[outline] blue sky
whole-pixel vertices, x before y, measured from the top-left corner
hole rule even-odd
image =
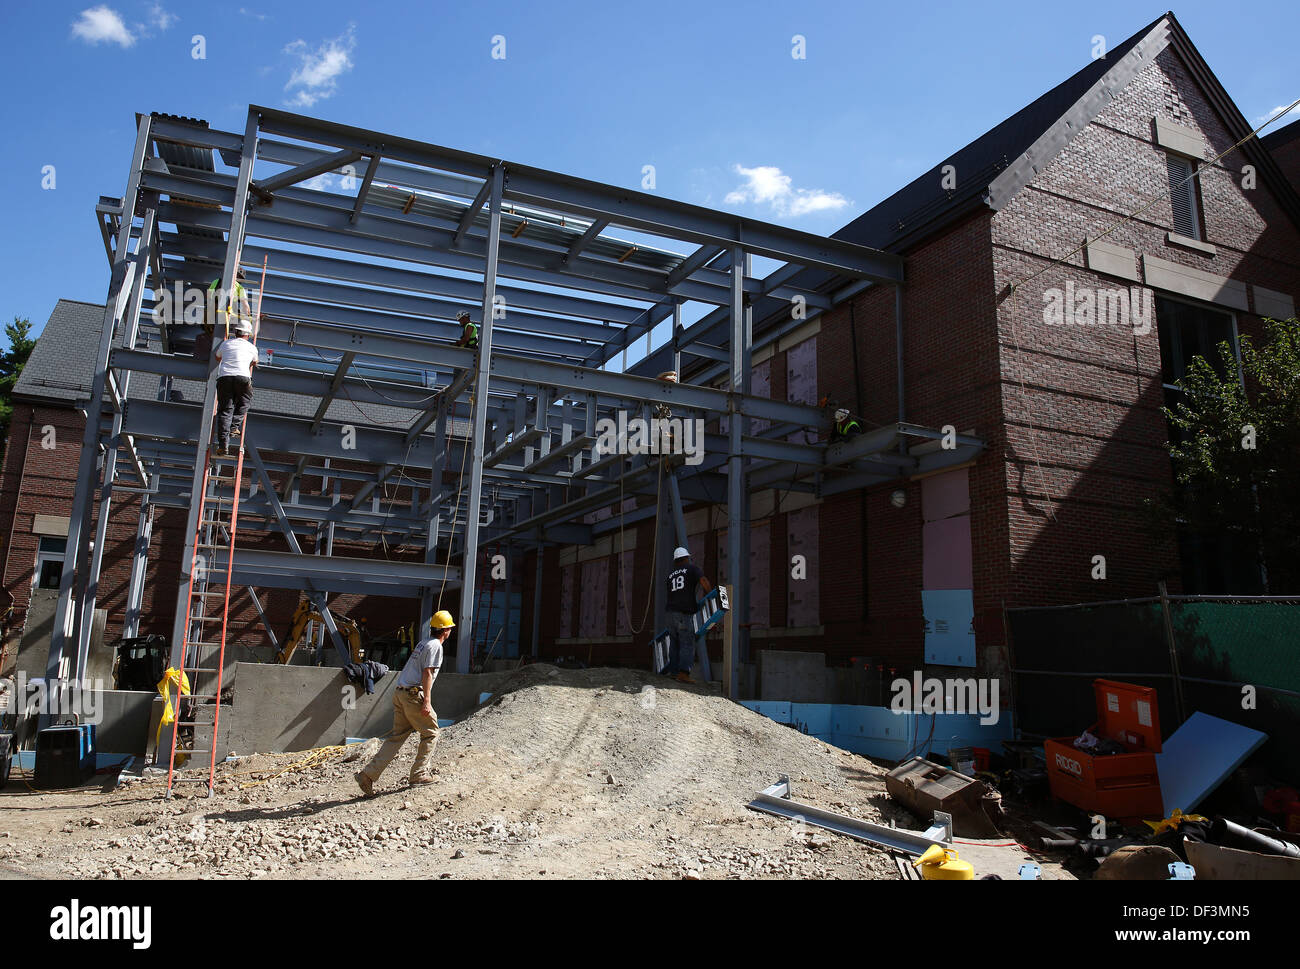
[[[26,315],[40,328],[59,297],[103,301],[109,272],[92,211],[99,195],[121,195],[134,136],[134,112],[160,111],[202,118],[216,127],[241,131],[248,103],[261,103],[639,189],[644,165],[654,165],[659,194],[829,234],[1088,63],[1096,34],[1113,46],[1160,15],[1166,6],[1125,3],[908,4],[784,2],[526,3],[475,4],[252,0],[241,3],[117,0],[101,4],[5,0],[0,28],[6,38],[3,173],[15,219],[0,237],[4,284],[0,320]],[[1246,117],[1255,123],[1300,95],[1292,48],[1300,30],[1300,6],[1278,0],[1240,8],[1200,2],[1176,6],[1175,13]],[[793,36],[806,37],[806,59],[791,57]],[[46,165],[55,166],[55,189],[41,188]],[[194,35],[203,36],[207,58],[192,57]],[[491,56],[497,35],[505,38],[505,59]]]

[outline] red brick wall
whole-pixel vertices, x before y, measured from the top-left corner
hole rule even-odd
[[[1050,288],[1128,286],[1128,282],[1089,271],[1079,254],[1054,267],[1051,263],[1168,189],[1164,150],[1153,142],[1153,117],[1199,130],[1215,155],[1234,143],[1172,50],[1165,51],[992,220],[1006,429],[1004,466],[1012,548],[1007,605],[1046,604],[1152,595],[1160,577],[1177,589],[1177,552],[1172,536],[1149,531],[1142,503],[1170,484],[1162,392],[1158,326],[1143,336],[1120,326],[1047,326],[1043,321],[1043,293]],[[1300,293],[1300,235],[1263,185],[1247,191],[1240,187],[1243,156],[1232,152],[1202,174],[1200,191],[1206,238],[1218,251],[1212,256],[1165,242],[1173,217],[1165,198],[1106,237],[1110,242],[1208,272],[1294,294]],[[1259,333],[1258,318],[1238,312],[1239,331]],[[1092,556],[1106,556],[1106,580],[1091,578]],[[1007,286],[1035,275],[1012,298],[1006,296]]]

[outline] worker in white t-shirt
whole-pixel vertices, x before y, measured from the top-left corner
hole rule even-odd
[[[249,322],[240,320],[235,329],[236,336],[222,342],[213,355],[218,363],[217,396],[218,404],[217,453],[223,455],[229,454],[230,435],[241,436],[244,419],[252,399],[251,371],[257,364],[257,349],[251,338],[252,328]]]

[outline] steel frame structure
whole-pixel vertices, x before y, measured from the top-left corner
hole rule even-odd
[[[821,408],[751,395],[752,352],[870,286],[903,284],[903,259],[890,253],[524,165],[252,105],[242,134],[163,114],[140,117],[123,199],[102,198],[95,211],[112,267],[104,320],[88,414],[47,672],[54,679],[84,671],[109,508],[116,493],[144,494],[128,599],[130,626],[137,627],[153,508],[186,508],[188,517],[173,644],[181,642],[203,453],[210,442],[215,375],[185,350],[195,327],[145,307],[145,298],[220,282],[229,291],[238,267],[268,268],[257,344],[274,353],[275,365],[258,368],[249,446],[259,475],[241,509],[241,533],[281,534],[290,551],[236,548],[232,571],[242,585],[303,588],[318,596],[341,591],[420,597],[423,624],[442,588],[474,589],[479,549],[494,542],[516,551],[597,541],[613,527],[667,511],[658,456],[592,453],[599,420],[618,414],[648,416],[656,404],[684,419],[727,420],[727,432],[707,434],[704,460],[665,472],[679,503],[726,500],[733,613],[741,623],[736,663],[746,654],[749,493],[774,486],[826,495],[952,467],[974,459],[983,443],[966,435],[939,449],[940,431],[905,423],[900,399],[899,422],[835,446],[790,443],[792,428],[827,429]],[[671,383],[612,364],[669,319],[674,362],[691,353],[708,365],[693,382]],[[297,535],[333,542],[412,546],[416,560],[302,553]],[[661,498],[594,525],[583,517],[622,496]],[[473,307],[480,327],[478,349],[456,346],[455,312]],[[474,594],[463,594],[458,622],[465,635],[473,628]],[[724,320],[728,345],[704,346],[698,337]],[[752,256],[778,260],[779,268],[760,278],[751,273]],[[704,308],[698,322],[682,327],[683,307]],[[750,434],[751,418],[770,423],[764,433]],[[470,649],[461,649],[457,669],[469,670]],[[723,673],[734,697],[737,666]]]

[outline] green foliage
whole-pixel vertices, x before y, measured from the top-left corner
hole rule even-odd
[[[1253,538],[1260,546],[1273,591],[1295,584],[1300,568],[1300,320],[1265,322],[1265,339],[1259,347],[1246,335],[1239,338],[1243,381],[1238,379],[1238,363],[1228,343],[1219,344],[1222,377],[1201,357],[1194,358],[1179,385],[1184,397],[1175,408],[1165,410],[1171,429],[1170,453],[1177,485],[1170,509],[1189,530],[1206,534],[1240,533]]]
[[[6,439],[13,411],[12,398],[13,389],[37,341],[30,337],[31,324],[28,319],[15,316],[13,322],[5,325],[4,330],[9,340],[9,349],[0,354],[0,448]]]

